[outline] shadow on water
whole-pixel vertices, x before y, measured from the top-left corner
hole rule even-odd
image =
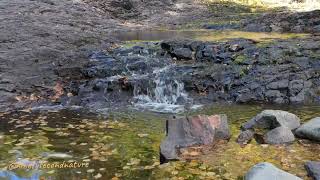
[[[263,146],[255,142],[253,142],[242,149],[235,141],[236,137],[239,133],[239,128],[242,123],[253,117],[264,109],[283,109],[295,113],[304,121],[320,115],[320,106],[276,107],[250,105],[240,105],[218,106],[206,106],[193,114],[213,114],[222,113],[227,114],[232,134],[232,138],[228,144],[219,146],[210,153],[197,160],[188,161],[172,162],[166,165],[159,165],[159,145],[164,136],[165,119],[169,115],[153,113],[132,111],[114,112],[106,119],[96,115],[80,114],[76,112],[63,111],[54,113],[30,113],[24,112],[0,115],[0,169],[0,179],[37,179],[41,177],[48,179],[64,179],[68,177],[72,179],[141,179],[157,179],[182,177],[186,179],[239,179],[250,167],[259,162],[264,161],[272,162],[281,168],[305,178],[306,173],[303,167],[304,162],[308,160],[320,160],[320,156],[316,150],[320,145],[309,142],[301,144],[300,140],[289,146]],[[6,169],[10,163],[17,162],[35,162],[62,163],[85,162],[89,163],[89,167],[73,168],[54,168],[34,170],[19,169],[11,170]]]

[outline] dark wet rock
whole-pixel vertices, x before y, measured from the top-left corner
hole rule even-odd
[[[285,111],[279,110],[265,110],[253,118],[249,121],[242,125],[242,128],[246,130],[247,129],[261,128],[264,129],[270,129],[270,130],[281,126],[289,128],[290,130],[294,130],[300,126],[300,118],[295,115],[291,113]]]
[[[255,134],[253,130],[249,129],[248,130],[242,131],[238,137],[236,141],[238,142],[236,143],[242,144],[246,144],[250,142],[254,137],[254,133]]]
[[[299,127],[295,132],[295,134],[299,137],[306,138],[317,141],[320,141],[320,117],[319,117],[312,119]]]
[[[307,170],[308,174],[308,176],[312,177],[315,180],[320,180],[320,162],[314,161],[309,161],[305,163],[305,169]]]
[[[225,115],[214,115],[210,116],[202,115],[192,117],[167,120],[167,135],[160,145],[161,163],[167,162],[171,160],[175,160],[179,159],[180,149],[195,146],[204,146],[211,145],[219,140],[227,140],[231,137],[228,125],[227,118]]]
[[[265,162],[257,164],[250,169],[246,174],[244,179],[247,180],[289,180],[302,180],[302,179],[296,176],[279,169],[270,163]]]
[[[263,138],[265,143],[270,144],[282,144],[293,143],[291,142],[295,141],[295,137],[291,130],[289,128],[282,126],[275,128],[265,134]]]

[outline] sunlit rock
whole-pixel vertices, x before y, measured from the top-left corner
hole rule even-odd
[[[182,118],[167,120],[167,135],[160,145],[161,163],[167,162],[170,160],[177,160],[182,152],[180,151],[182,148],[186,148],[194,146],[202,146],[211,145],[219,140],[226,140],[230,139],[230,133],[227,119],[226,115],[214,115],[210,116],[204,115],[195,116],[186,118]],[[195,155],[195,152],[190,153]]]

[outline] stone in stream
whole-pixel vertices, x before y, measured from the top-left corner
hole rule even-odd
[[[302,125],[295,131],[295,134],[299,137],[303,138],[307,138],[311,140],[320,141],[320,117],[315,117],[317,118],[314,118]]]
[[[290,143],[294,141],[295,139],[294,135],[292,131],[300,126],[300,118],[295,115],[291,113],[285,111],[277,110],[265,110],[253,118],[242,125],[242,132],[239,136],[237,142],[243,144],[249,141],[254,137],[251,132],[248,135],[248,130],[261,129],[270,130],[264,134],[262,139],[261,143],[274,144],[281,144]],[[259,137],[261,136],[263,135],[259,135]]]
[[[242,125],[242,129],[246,130],[247,129],[261,128],[264,129],[273,129],[277,127],[282,126],[289,128],[290,130],[294,130],[300,126],[300,119],[294,114],[285,111],[279,110],[265,110],[253,118],[249,121]]]
[[[250,129],[244,131],[242,131],[238,137],[236,141],[238,141],[236,142],[243,145],[249,143],[254,137],[254,131]]]
[[[231,137],[228,125],[227,116],[225,115],[214,115],[210,116],[204,115],[200,115],[196,116],[184,118],[173,119],[167,120],[166,125],[167,136],[162,142],[160,146],[160,160],[162,164],[171,160],[175,160],[179,159],[179,155],[181,154],[180,149],[195,146],[203,146],[210,145],[214,144],[218,140],[227,140]]]
[[[244,179],[247,180],[302,180],[302,179],[296,176],[279,169],[270,163],[264,162],[262,163],[257,164],[250,169],[246,174]]]
[[[305,167],[308,173],[308,176],[312,177],[315,180],[320,180],[320,161],[316,162],[317,161],[308,161],[307,163],[306,161]]]
[[[289,128],[282,126],[280,126],[266,133],[263,138],[265,143],[270,144],[278,144],[293,143],[291,142],[295,141],[295,137],[291,130]]]

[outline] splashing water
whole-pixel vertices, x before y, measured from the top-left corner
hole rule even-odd
[[[134,89],[134,96],[135,102],[134,107],[141,109],[146,109],[157,112],[168,113],[178,113],[192,109],[200,107],[199,105],[192,105],[192,98],[188,97],[188,95],[184,89],[184,84],[177,79],[173,78],[176,76],[172,72],[171,68],[175,66],[171,65],[160,69],[153,70],[154,79],[149,82],[150,86],[147,88],[147,92],[143,93],[141,90],[141,85],[136,85]],[[151,91],[149,90],[151,86]]]

